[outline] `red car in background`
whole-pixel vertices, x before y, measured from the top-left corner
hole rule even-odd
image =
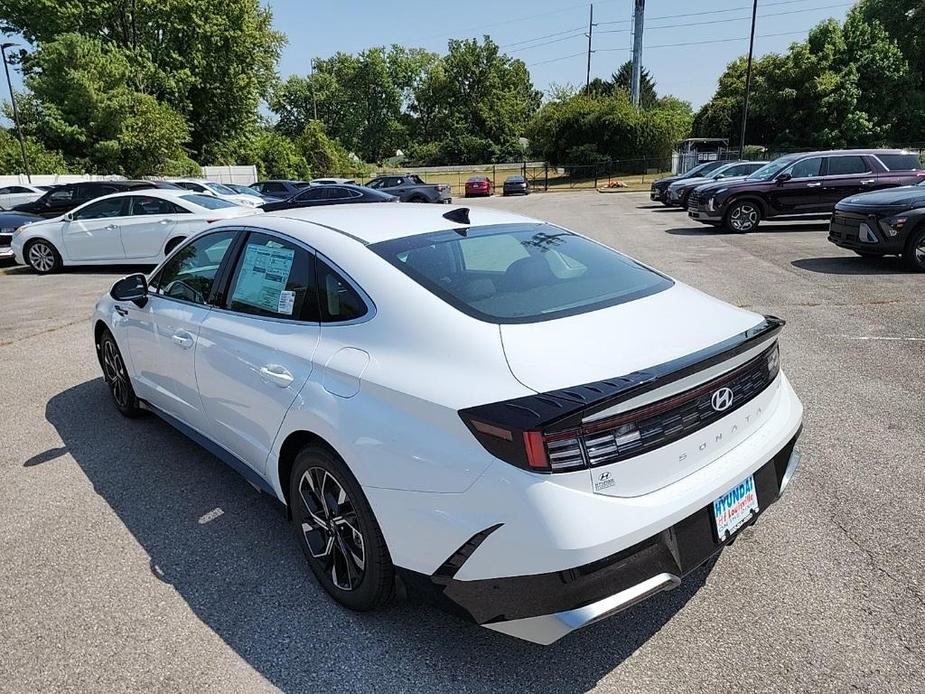
[[[493,193],[493,188],[491,180],[486,176],[473,176],[466,181],[465,186],[465,197],[491,196]]]

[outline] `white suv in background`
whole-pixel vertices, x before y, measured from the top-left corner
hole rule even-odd
[[[182,245],[148,277],[136,274],[119,281],[97,304],[91,327],[99,359],[117,409],[131,418],[149,409],[209,449],[286,507],[309,565],[320,584],[339,602],[354,609],[371,610],[393,597],[397,583],[488,628],[544,644],[669,588],[720,550],[780,497],[797,467],[802,407],[781,368],[777,338],[784,322],[727,305],[581,235],[541,221],[486,209],[368,204],[282,211],[218,224]]]

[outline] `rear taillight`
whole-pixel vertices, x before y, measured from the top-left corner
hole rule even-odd
[[[460,415],[469,428],[482,445],[491,453],[504,461],[521,468],[544,473],[570,471],[586,467],[577,431],[548,433],[536,430],[522,431],[495,424],[472,416],[464,412]]]

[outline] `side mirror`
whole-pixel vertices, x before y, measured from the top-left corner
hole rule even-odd
[[[783,183],[787,181],[791,180],[792,176],[789,172],[785,172],[780,174],[775,178],[778,183]]]
[[[72,222],[74,218],[73,219],[73,214],[70,212],[68,212],[63,215],[64,222]]]
[[[720,180],[724,178],[725,178],[725,174],[721,174],[723,173],[719,174],[715,177],[716,180]]]
[[[114,283],[110,291],[111,298],[117,301],[130,301],[136,304],[139,308],[144,307],[148,300],[148,287],[146,277],[142,274],[138,273],[123,278]]]

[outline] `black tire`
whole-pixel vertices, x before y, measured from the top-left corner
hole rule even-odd
[[[38,274],[52,274],[60,271],[62,266],[62,260],[60,255],[56,248],[48,241],[44,239],[33,239],[27,243],[24,249],[24,259],[31,269]]]
[[[353,610],[368,611],[382,607],[393,599],[395,591],[395,573],[385,541],[368,502],[359,485],[345,464],[328,449],[317,446],[307,446],[300,451],[294,463],[290,480],[290,508],[296,536],[311,569],[319,583],[336,601]]]
[[[909,269],[920,272],[925,272],[925,225],[911,233],[902,256],[904,262]]]
[[[724,224],[727,229],[735,233],[748,233],[757,228],[761,220],[761,210],[759,204],[751,200],[742,200],[735,202],[731,205],[724,218]]]
[[[100,360],[105,381],[112,396],[113,403],[122,415],[129,418],[135,418],[141,415],[143,411],[135,394],[120,351],[111,332],[105,330],[101,336],[100,343]]]
[[[185,241],[185,237],[177,237],[179,238],[170,239],[167,243],[165,247],[165,257],[171,253],[178,245]]]
[[[877,252],[865,251],[853,250],[857,255],[866,258],[883,258],[886,254],[881,252]]]
[[[425,203],[428,201],[424,196],[416,195],[409,198],[406,202],[413,203]]]

